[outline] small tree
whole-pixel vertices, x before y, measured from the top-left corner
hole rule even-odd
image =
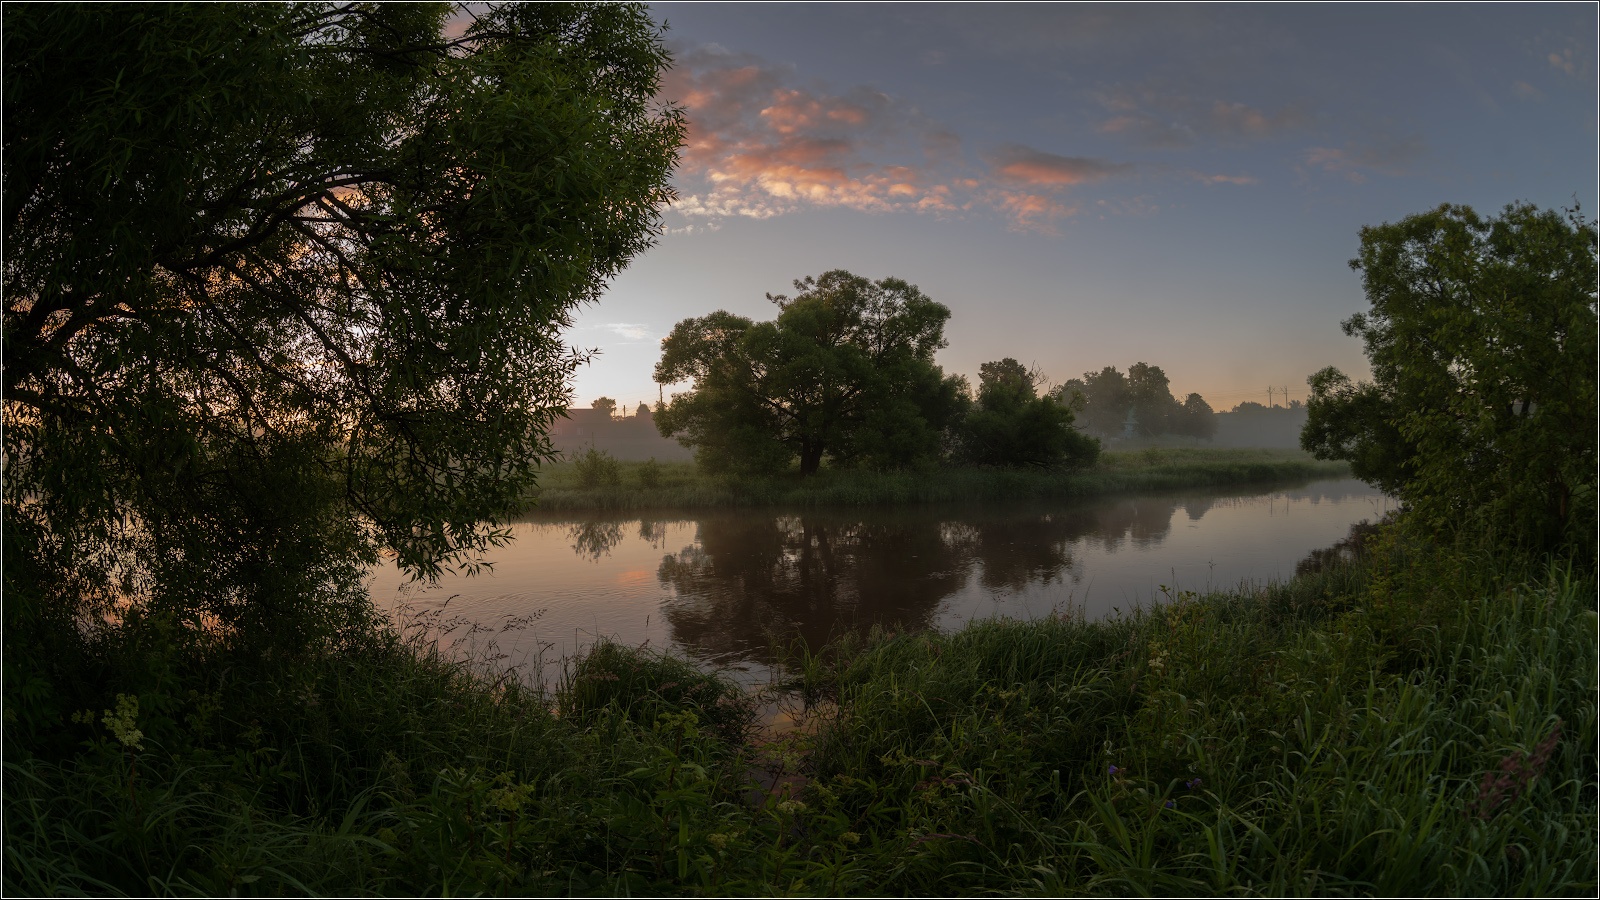
[[[617,405],[616,401],[611,398],[605,397],[601,397],[591,402],[591,408],[604,413],[609,418],[614,417],[616,412]]]

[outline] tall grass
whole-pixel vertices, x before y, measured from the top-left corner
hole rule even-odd
[[[544,471],[535,502],[543,510],[738,507],[803,507],[907,505],[958,502],[998,502],[1030,498],[1067,499],[1131,491],[1149,491],[1235,484],[1280,482],[1344,475],[1348,470],[1344,463],[1318,461],[1303,453],[1271,450],[1153,449],[1103,454],[1095,467],[1077,472],[960,468],[889,472],[826,469],[806,479],[791,471],[763,479],[734,480],[703,474],[692,463],[616,462],[616,483],[601,486],[582,476],[589,470],[576,463],[559,464]]]
[[[1593,582],[1554,564],[1424,545],[1382,531],[1358,562],[1334,562],[1286,583],[1197,596],[1178,592],[1153,609],[1111,621],[984,622],[951,634],[868,634],[792,661],[795,693],[812,701],[820,726],[773,745],[752,729],[751,699],[725,681],[658,654],[604,644],[574,664],[553,694],[530,689],[511,673],[444,657],[430,641],[375,626],[300,657],[239,665],[220,654],[176,664],[138,691],[139,747],[124,743],[102,715],[64,717],[53,736],[6,732],[4,891],[22,894],[844,893],[1146,893],[1587,894],[1596,889],[1596,627]],[[106,708],[126,681],[105,682]]]

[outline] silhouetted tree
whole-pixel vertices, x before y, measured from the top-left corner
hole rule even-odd
[[[982,364],[977,396],[963,423],[962,456],[966,461],[982,465],[1079,468],[1092,464],[1099,453],[1099,442],[1073,428],[1073,410],[1053,396],[1037,396],[1037,386],[1043,379],[1037,372],[1024,367],[1013,358]]]
[[[1190,393],[1175,416],[1172,429],[1173,433],[1197,438],[1208,439],[1214,436],[1217,426],[1212,408],[1198,393]]]
[[[797,457],[804,476],[816,472],[826,454],[841,463],[893,468],[938,455],[946,426],[959,408],[960,379],[946,377],[933,362],[933,354],[945,345],[942,331],[950,310],[924,296],[915,286],[894,277],[874,282],[839,269],[795,282],[797,296],[767,295],[781,309],[776,321],[758,323],[723,311],[679,322],[665,341],[654,379],[663,385],[693,380],[694,386],[657,411],[654,419],[661,433],[696,448],[696,459],[711,471],[767,472],[784,469]]]
[[[1098,372],[1085,372],[1081,382],[1075,379],[1066,383],[1058,392],[1058,398],[1068,399],[1073,391],[1082,397],[1082,421],[1087,430],[1108,437],[1121,436],[1132,402],[1132,396],[1126,376],[1114,367],[1108,366]]]
[[[465,31],[446,33],[447,4],[18,5],[4,8],[4,571],[7,726],[14,725],[12,685],[28,684],[38,711],[45,669],[78,651],[84,623],[162,621],[162,636],[210,634],[212,645],[306,647],[369,609],[362,573],[386,549],[409,571],[435,575],[447,564],[472,565],[520,511],[550,448],[546,429],[569,403],[568,380],[577,363],[561,337],[571,315],[655,237],[685,121],[657,97],[668,55],[643,5],[496,4],[476,11]]]
[[[1136,431],[1142,436],[1151,437],[1167,433],[1172,430],[1172,420],[1179,407],[1178,402],[1172,397],[1168,378],[1160,367],[1139,362],[1130,367],[1127,378],[1130,405],[1133,411]]]

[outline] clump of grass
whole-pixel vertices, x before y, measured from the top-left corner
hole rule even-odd
[[[731,682],[703,671],[689,662],[667,655],[624,646],[611,641],[600,641],[574,662],[558,695],[561,717],[587,723],[603,712],[616,712],[648,728],[663,714],[689,712],[730,745],[739,746],[748,738],[755,715],[752,699]]]

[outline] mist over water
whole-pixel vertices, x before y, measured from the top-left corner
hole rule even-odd
[[[480,648],[492,639],[509,660],[557,676],[560,661],[601,637],[668,650],[763,678],[776,646],[800,640],[814,648],[851,629],[954,629],[972,619],[996,616],[1031,618],[1066,612],[1096,619],[1147,604],[1163,589],[1194,590],[1290,578],[1297,562],[1341,539],[1355,522],[1379,519],[1394,502],[1360,481],[1339,478],[1255,492],[1200,490],[1049,504],[804,511],[715,510],[639,515],[537,516],[515,526],[516,541],[493,555],[494,571],[474,578],[449,576],[435,587],[407,586],[393,567],[377,573],[372,588],[379,603],[456,620],[449,641],[473,631]]]

